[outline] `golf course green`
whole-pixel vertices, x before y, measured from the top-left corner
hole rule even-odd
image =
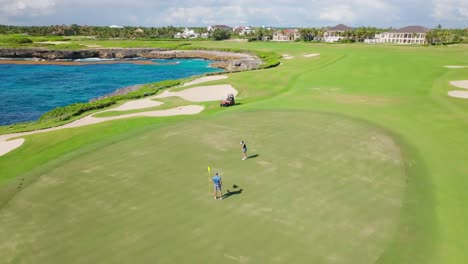
[[[288,54],[276,68],[227,74],[227,79],[208,82],[200,85],[230,84],[239,92],[236,106],[221,109],[218,102],[193,103],[178,99],[166,99],[169,106],[195,104],[205,106],[204,111],[197,115],[164,117],[137,117],[25,136],[24,145],[0,158],[0,262],[13,263],[367,263],[468,263],[468,211],[466,207],[468,200],[468,99],[452,98],[446,92],[457,89],[448,83],[454,80],[468,80],[468,68],[445,68],[446,65],[468,65],[468,45],[435,47],[345,44],[334,45],[299,43],[243,43],[206,41],[192,43],[207,48],[231,48]],[[206,166],[218,171],[223,180],[225,200],[214,200]],[[239,140],[247,141],[249,159],[242,161]],[[153,46],[155,42],[128,42],[125,46]],[[116,45],[102,40],[101,46]],[[104,116],[120,115],[108,111]]]

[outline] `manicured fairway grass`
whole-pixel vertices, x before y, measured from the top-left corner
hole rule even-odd
[[[448,98],[449,80],[468,80],[468,69],[445,69],[443,65],[468,65],[468,47],[463,45],[444,47],[416,47],[349,45],[322,45],[298,43],[250,43],[202,42],[193,45],[224,48],[230,47],[274,52],[295,56],[273,69],[230,74],[229,79],[216,82],[232,84],[239,92],[241,106],[218,110],[216,102],[206,104],[209,109],[196,117],[144,118],[111,122],[88,127],[30,136],[23,147],[0,158],[0,255],[13,262],[28,263],[98,262],[225,263],[467,263],[468,181],[468,100]],[[243,192],[217,202],[208,193],[206,169],[208,165],[220,171],[227,186],[238,185]],[[250,153],[260,155],[248,161],[241,161],[239,140],[246,139]],[[304,53],[320,53],[320,57],[304,58]]]
[[[393,140],[383,132],[366,124],[331,115],[289,111],[284,112],[261,111],[225,115],[215,118],[183,122],[163,128],[143,132],[89,153],[85,153],[46,172],[13,199],[0,212],[1,237],[15,237],[15,239],[1,241],[0,248],[5,259],[29,262],[56,263],[72,260],[79,262],[137,262],[180,263],[184,262],[205,263],[219,260],[224,263],[236,263],[235,257],[254,263],[308,263],[312,261],[345,263],[352,261],[362,263],[375,261],[391,241],[398,222],[405,186],[404,167],[399,149]],[[235,194],[216,202],[208,191],[207,164],[223,176],[225,187]],[[240,134],[250,145],[250,155],[259,155],[242,162],[239,147]]]

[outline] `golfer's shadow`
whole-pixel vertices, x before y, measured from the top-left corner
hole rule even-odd
[[[227,192],[223,195],[223,199],[229,198],[230,196],[237,195],[241,194],[243,191],[243,189],[239,189],[239,190],[232,191],[228,189],[227,188]],[[236,189],[240,187],[236,185],[233,185],[232,188],[235,189]]]
[[[259,154],[253,154],[255,155],[251,155],[247,157],[247,159],[251,159],[255,158],[259,156]]]

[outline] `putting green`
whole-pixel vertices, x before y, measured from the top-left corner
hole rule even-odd
[[[37,179],[11,199],[0,211],[0,237],[9,239],[0,239],[0,254],[5,262],[32,263],[263,263],[374,263],[392,242],[398,225],[406,186],[405,169],[399,147],[386,132],[363,122],[335,115],[301,111],[273,111],[226,112],[207,117],[200,117],[146,130],[130,137],[77,156],[37,175],[27,175]],[[216,201],[208,191],[207,165],[220,172],[226,187],[232,194],[223,201]],[[245,140],[252,158],[242,162],[239,142]],[[35,135],[40,139],[63,131],[57,131],[47,135]]]

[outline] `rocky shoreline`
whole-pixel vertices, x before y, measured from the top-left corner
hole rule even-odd
[[[43,64],[52,63],[56,64],[58,60],[71,60],[91,58],[112,59],[130,59],[134,58],[157,59],[192,59],[197,58],[210,60],[214,61],[211,66],[215,67],[222,68],[228,71],[239,71],[257,69],[264,63],[257,57],[249,54],[241,53],[203,50],[175,50],[155,49],[141,48],[97,49],[75,50],[58,50],[36,49],[0,49],[0,57],[12,59],[29,58],[37,59],[32,61],[28,61],[28,64]],[[11,60],[0,61],[0,63],[11,63]],[[60,61],[60,64],[73,63],[69,62]]]
[[[124,95],[134,91],[140,90],[139,89],[144,85],[140,84],[136,84],[138,85],[134,85],[126,87],[120,88],[111,93],[105,95],[90,99],[89,102],[92,102],[108,98],[113,96],[120,95]]]

